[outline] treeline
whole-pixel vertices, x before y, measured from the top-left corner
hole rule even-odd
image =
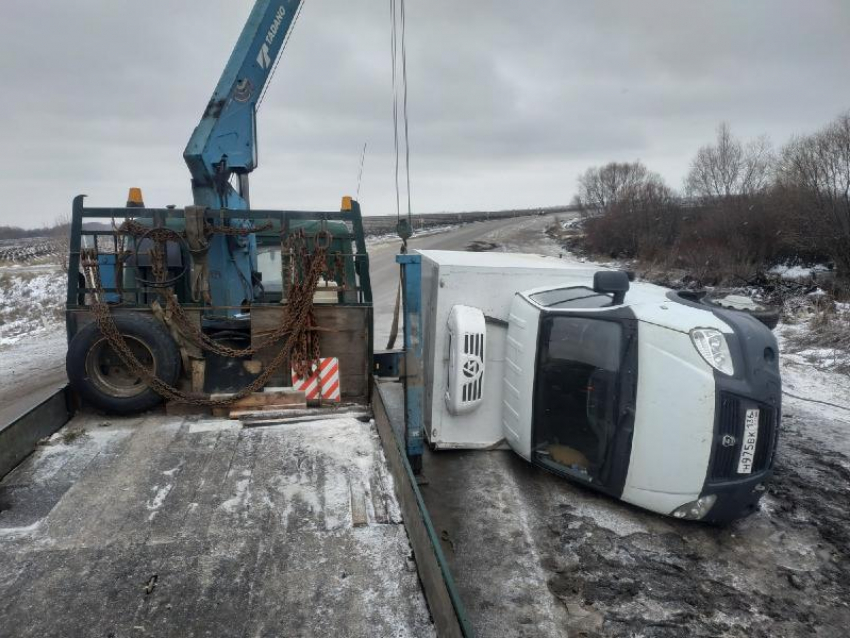
[[[68,221],[64,220],[57,220],[53,225],[35,229],[27,229],[11,226],[0,226],[0,240],[6,240],[25,239],[43,237],[63,237],[69,234],[70,225]]]
[[[850,284],[850,111],[815,133],[797,137],[775,150],[765,136],[748,142],[733,136],[727,123],[719,125],[716,141],[697,150],[681,192],[675,191],[657,174],[639,162],[609,164],[588,169],[578,180],[578,193],[575,199],[585,218],[585,248],[591,252],[617,258],[634,258],[669,269],[683,269],[701,285],[736,284],[755,281],[773,264],[791,261],[808,262],[827,261],[835,265],[836,276],[845,288]]]

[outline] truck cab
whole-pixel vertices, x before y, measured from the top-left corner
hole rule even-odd
[[[552,280],[546,285],[508,291],[511,279],[525,287],[523,275],[511,276],[511,257],[505,255],[502,286],[488,288],[487,308],[474,309],[475,292],[449,310],[445,410],[433,403],[429,428],[434,446],[453,435],[445,429],[484,433],[483,426],[474,424],[478,406],[468,404],[460,411],[451,380],[475,370],[482,403],[498,403],[499,433],[509,447],[530,463],[635,505],[676,518],[726,522],[755,510],[771,472],[780,416],[781,385],[776,341],[769,329],[747,314],[706,305],[650,283],[630,283],[626,273],[565,265],[560,273],[548,270],[553,260],[546,260],[536,279]],[[483,348],[466,356],[454,352],[459,335],[476,335],[484,326]],[[448,267],[436,287],[437,293],[464,287]],[[493,298],[505,296],[501,311],[495,309]],[[460,401],[477,398],[476,393],[460,394]],[[470,442],[469,447],[483,447],[484,439]],[[478,367],[468,365],[469,360],[480,360]],[[444,447],[467,447],[456,443]]]

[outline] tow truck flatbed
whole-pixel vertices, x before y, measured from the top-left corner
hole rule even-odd
[[[251,428],[232,420],[203,417],[172,417],[154,414],[136,418],[108,418],[78,414],[0,482],[0,636],[435,636],[374,420],[355,416]]]

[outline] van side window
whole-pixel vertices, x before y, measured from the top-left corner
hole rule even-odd
[[[546,291],[530,295],[533,301],[547,308],[599,308],[612,306],[613,300],[611,294],[599,293],[587,287],[581,286]]]
[[[534,449],[537,461],[555,471],[563,471],[592,482],[600,480],[617,425],[618,383],[622,354],[623,330],[619,323],[597,319],[562,316],[556,316],[545,321],[542,328],[537,380],[534,423]]]

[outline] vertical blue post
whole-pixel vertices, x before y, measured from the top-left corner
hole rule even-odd
[[[405,420],[404,442],[408,458],[414,471],[418,473],[421,469],[423,448],[423,358],[421,296],[421,255],[399,254],[396,259],[402,270],[402,291],[404,331],[404,351],[405,371],[403,377],[404,388]]]

